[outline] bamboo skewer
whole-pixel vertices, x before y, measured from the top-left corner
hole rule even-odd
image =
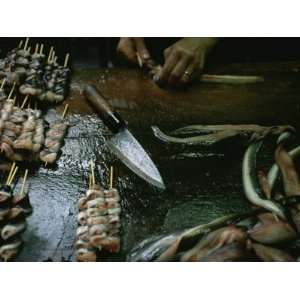
[[[1,89],[3,89],[6,82],[6,78],[4,78],[1,84]]]
[[[62,114],[62,119],[64,119],[68,109],[69,105],[70,104],[66,104],[64,110]]]
[[[15,164],[14,162],[11,168],[6,181],[6,184],[7,186],[10,180],[10,178],[14,170]]]
[[[14,90],[16,83],[14,82],[11,90],[9,94],[7,99],[10,99]]]
[[[26,38],[24,48],[22,48],[26,51],[27,46],[29,41],[29,38]]]
[[[13,99],[13,105],[15,106],[17,96],[16,95]]]
[[[16,174],[18,170],[18,166],[15,167],[17,168],[15,168],[13,173],[12,174],[9,182],[8,185],[11,185]]]
[[[20,49],[21,48],[23,44],[23,40],[22,39],[19,43],[18,48]]]
[[[21,106],[21,110],[22,109],[25,107],[27,100],[28,102],[29,95],[26,95]]]
[[[111,166],[110,169],[110,179],[109,188],[112,189],[113,187],[113,166]]]
[[[65,57],[64,66],[64,68],[66,68],[68,63],[69,57],[69,53],[67,53]]]
[[[13,164],[11,166],[9,174],[7,178],[7,181],[5,182],[8,182],[14,169],[16,165],[16,162],[13,162]]]
[[[38,52],[39,47],[39,43],[37,43],[35,47],[35,49],[34,53],[37,54]]]
[[[92,160],[92,182],[94,187],[95,183],[95,176],[94,169],[95,165],[94,167],[94,163]]]
[[[95,178],[94,167],[94,163],[91,159],[90,161],[91,173],[91,180],[93,187],[95,184]]]
[[[28,54],[29,52],[30,54],[31,48],[30,46],[27,50]]]
[[[52,47],[51,46],[49,53],[47,61],[49,62],[51,58],[52,54],[54,48]]]
[[[25,172],[22,185],[20,195],[23,195],[26,181],[28,176],[28,169],[26,169]]]
[[[43,53],[44,44],[41,44],[40,51],[40,55],[44,54]]]
[[[92,187],[92,176],[90,172],[89,174],[89,189],[93,188]]]
[[[13,162],[13,163],[10,170],[9,174],[6,181],[6,185],[8,185],[8,183],[13,172],[16,165],[16,162]]]

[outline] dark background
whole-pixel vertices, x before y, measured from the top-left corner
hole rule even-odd
[[[300,38],[279,38],[222,38],[210,55],[207,64],[214,64],[236,62],[256,62],[283,61],[300,60]],[[34,47],[35,43],[44,43],[47,50],[53,45],[62,61],[66,52],[70,52],[74,67],[106,67],[110,61],[110,65],[118,65],[123,64],[118,58],[115,51],[119,38],[30,38],[30,44]],[[149,49],[154,58],[162,64],[163,58],[162,54],[164,49],[180,38],[146,38],[146,42]],[[7,51],[17,46],[21,38],[0,38],[1,57],[4,57]]]

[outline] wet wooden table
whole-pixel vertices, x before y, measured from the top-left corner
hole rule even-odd
[[[71,106],[67,118],[71,125],[60,159],[55,167],[48,169],[43,167],[30,173],[30,195],[34,208],[34,214],[30,217],[27,230],[24,235],[25,245],[17,260],[22,261],[72,261],[76,226],[77,201],[87,189],[88,161],[93,158],[97,163],[96,177],[98,182],[107,187],[108,183],[108,170],[111,165],[115,166],[117,176],[114,182],[122,197],[122,252],[118,255],[104,254],[99,260],[125,260],[126,254],[137,242],[151,235],[209,221],[218,216],[231,212],[242,211],[248,208],[248,204],[243,194],[241,183],[241,169],[242,149],[237,149],[238,155],[227,159],[227,155],[189,161],[177,161],[169,154],[173,150],[159,142],[153,137],[150,127],[154,124],[167,131],[191,124],[223,124],[254,123],[268,125],[289,124],[299,128],[300,104],[300,89],[299,80],[300,62],[259,64],[221,66],[207,72],[211,74],[259,75],[265,77],[265,81],[261,83],[242,85],[209,84],[199,83],[184,90],[161,89],[139,70],[126,69],[118,70],[77,70],[73,78],[70,95],[66,102]],[[133,134],[137,137],[150,154],[160,170],[168,189],[163,192],[156,190],[137,177],[113,157],[105,145],[105,140],[110,134],[94,113],[81,94],[83,83],[94,83],[109,100],[111,104],[128,122]],[[266,166],[271,164],[273,157],[269,156],[265,162]],[[57,113],[61,113],[64,104],[56,108]]]

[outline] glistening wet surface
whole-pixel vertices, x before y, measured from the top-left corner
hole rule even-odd
[[[123,261],[128,251],[138,242],[154,234],[171,231],[209,221],[217,217],[233,212],[241,212],[249,209],[249,204],[244,197],[241,182],[241,164],[243,148],[236,145],[228,145],[224,148],[215,150],[168,146],[158,141],[152,134],[150,126],[155,125],[166,131],[192,124],[256,123],[269,125],[280,124],[289,124],[299,127],[299,75],[295,70],[299,67],[298,63],[269,64],[221,67],[213,72],[256,75],[264,75],[267,80],[263,83],[239,86],[199,84],[186,90],[177,91],[160,89],[148,77],[137,70],[96,70],[92,71],[78,70],[73,79],[71,93],[68,101],[70,108],[67,119],[70,125],[61,156],[54,168],[41,167],[30,174],[30,199],[35,210],[28,220],[28,227],[24,235],[25,245],[17,261],[74,261],[73,250],[76,226],[77,201],[84,193],[88,186],[89,159],[96,161],[96,181],[108,188],[109,169],[112,164],[115,170],[115,186],[120,191],[122,211],[122,248],[119,255],[104,255],[100,260],[107,261]],[[110,99],[110,103],[128,122],[131,131],[151,156],[161,173],[167,187],[163,192],[151,186],[135,175],[111,154],[104,141],[110,137],[110,133],[89,106],[80,93],[82,83],[93,83]],[[270,152],[262,157],[265,167],[270,166],[273,159]],[[177,154],[197,153],[198,157],[187,157]],[[57,108],[57,113],[61,113],[63,105]]]

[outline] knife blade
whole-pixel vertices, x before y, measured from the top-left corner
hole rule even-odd
[[[165,189],[165,186],[162,178],[157,168],[149,156],[141,145],[131,133],[128,129],[125,122],[117,112],[112,111],[103,95],[93,86],[89,85],[85,85],[84,90],[84,94],[87,99],[95,108],[106,126],[112,131],[113,135],[107,142],[107,144],[113,153],[131,170],[140,177],[158,188]]]

